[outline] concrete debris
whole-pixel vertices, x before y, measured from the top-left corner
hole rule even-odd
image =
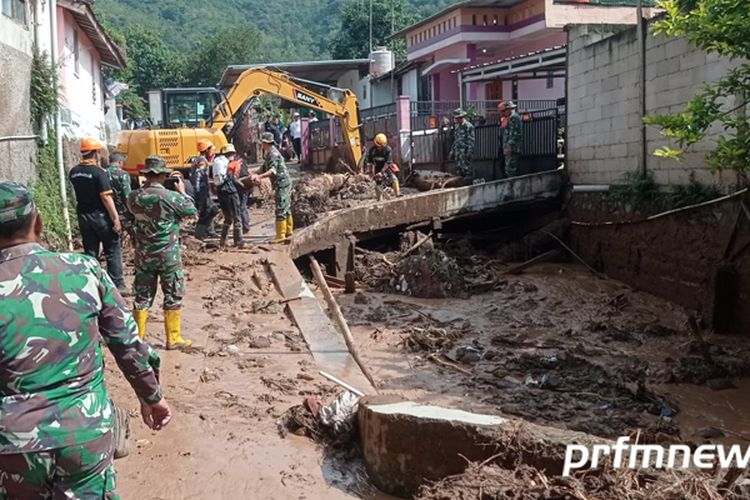
[[[436,480],[464,472],[468,461],[483,461],[489,459],[514,467],[524,464],[545,468],[558,474],[562,472],[566,445],[573,442],[584,444],[605,443],[609,441],[581,433],[534,425],[523,421],[406,401],[390,396],[362,398],[358,414],[361,444],[368,472],[376,486],[387,493],[410,498],[425,480]],[[463,497],[457,494],[454,498],[494,498],[481,496]]]

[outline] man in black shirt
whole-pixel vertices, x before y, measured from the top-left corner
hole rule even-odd
[[[83,242],[84,252],[88,255],[98,259],[101,245],[104,250],[107,266],[107,273],[122,295],[129,295],[124,283],[120,239],[121,225],[107,171],[100,166],[100,157],[103,146],[97,139],[86,138],[81,143],[80,150],[83,158],[80,164],[72,168],[69,175],[76,197],[78,222]]]

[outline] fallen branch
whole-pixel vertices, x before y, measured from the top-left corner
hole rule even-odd
[[[504,272],[503,274],[519,274],[528,268],[538,263],[552,260],[560,255],[559,251],[555,249],[556,250],[551,250],[536,256],[524,262],[514,266]]]
[[[547,232],[547,234],[554,239],[568,252],[580,263],[586,267],[590,272],[596,276],[601,279],[607,279],[597,271],[591,266],[587,263],[575,252],[559,238],[555,235],[551,233]]]
[[[427,356],[427,360],[428,359],[441,366],[453,369],[467,375],[471,375],[470,371],[455,364],[450,362],[445,361],[439,358],[438,355],[433,353]]]
[[[288,303],[294,301],[299,300],[303,297],[298,296],[281,300],[272,300],[257,309],[258,312],[264,310],[273,305],[284,305]]]
[[[332,316],[343,336],[347,347],[354,360],[360,368],[362,372],[371,384],[376,393],[377,391],[376,385],[374,379],[359,355],[352,336],[345,319],[337,303],[326,282],[322,271],[316,259],[312,256],[310,256],[311,269],[318,285],[327,303]]]
[[[399,258],[397,262],[399,262],[415,251],[425,243],[432,238],[432,231],[431,231],[418,241],[403,253]]]

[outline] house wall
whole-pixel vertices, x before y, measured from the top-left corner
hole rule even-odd
[[[408,96],[412,101],[418,101],[419,75],[418,69],[414,68],[402,75],[402,95]]]
[[[3,68],[0,89],[0,108],[3,118],[0,122],[0,137],[33,135],[30,112],[30,83],[34,35],[31,25],[23,26],[0,13],[0,68]],[[36,154],[36,142],[32,140],[0,140],[0,155],[3,159],[0,163],[0,179],[13,180],[28,183],[36,178],[35,160]]]
[[[613,34],[595,32],[584,26],[573,26],[569,29],[567,163],[573,183],[620,183],[624,174],[638,168],[641,153],[638,68],[639,64],[638,47],[635,27]],[[646,113],[651,114],[681,110],[694,93],[702,88],[705,82],[717,79],[736,63],[708,54],[690,45],[683,39],[648,35],[646,41]],[[679,162],[648,155],[647,167],[654,175],[657,182],[664,184],[687,184],[693,174],[696,180],[706,183],[735,183],[734,175],[713,173],[706,168],[705,157],[713,142],[709,139],[696,144]],[[647,149],[651,153],[659,147],[672,144],[655,129],[648,128]]]
[[[58,11],[58,48],[60,67],[59,75],[60,81],[60,95],[61,111],[66,134],[72,137],[95,137],[105,140],[104,109],[104,99],[101,74],[100,56],[87,36],[78,26],[73,16],[66,10],[59,6]],[[76,30],[78,34],[79,54],[78,72],[75,66],[74,43]]]
[[[545,0],[545,20],[548,28],[563,28],[569,25],[596,24],[605,25],[627,25],[636,23],[636,9],[632,7],[602,6],[590,5],[555,4],[553,0]],[[644,8],[644,17],[649,18],[658,13],[659,9]]]

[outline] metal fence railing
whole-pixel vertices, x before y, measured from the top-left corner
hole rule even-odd
[[[321,121],[314,122],[310,124],[310,131],[311,149],[316,150],[326,149],[330,147],[331,143],[331,136],[330,132],[331,128],[330,124],[330,120],[319,120]]]

